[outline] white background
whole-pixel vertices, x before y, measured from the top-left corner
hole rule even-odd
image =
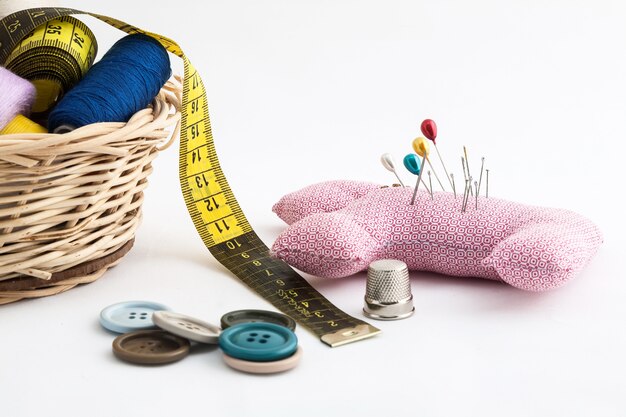
[[[54,297],[0,307],[0,402],[3,416],[76,416],[151,415],[271,416],[408,415],[433,416],[625,416],[626,282],[624,275],[623,167],[626,133],[626,7],[622,1],[357,1],[335,0],[211,1],[111,0],[95,3],[67,0],[61,4],[113,16],[178,41],[202,75],[208,91],[215,142],[223,169],[246,215],[268,245],[286,227],[270,210],[282,195],[312,183],[332,179],[356,179],[390,184],[394,179],[377,161],[383,152],[392,152],[398,161],[408,151],[424,117],[438,121],[440,152],[459,179],[462,146],[467,145],[473,168],[484,155],[491,172],[489,194],[526,203],[569,208],[593,219],[605,233],[605,242],[591,264],[569,285],[546,294],[527,293],[502,284],[416,272],[411,274],[416,314],[403,322],[374,322],[384,333],[372,339],[331,350],[302,328],[297,331],[304,354],[302,364],[291,372],[272,376],[246,375],[227,368],[216,349],[198,348],[182,362],[162,367],[139,367],[116,361],[111,352],[112,335],[98,326],[99,310],[122,300],[143,299],[161,302],[180,312],[218,323],[221,314],[238,308],[272,308],[217,263],[203,246],[186,212],[177,179],[177,151],[174,146],[157,158],[144,204],[144,220],[134,248],[122,262],[97,282]],[[310,278],[311,283],[345,312],[360,317],[366,283],[363,275],[332,281]],[[104,52],[122,33],[86,17]],[[181,71],[180,61],[172,56],[175,70]]]

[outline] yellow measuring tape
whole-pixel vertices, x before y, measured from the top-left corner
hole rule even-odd
[[[59,8],[42,8],[21,11],[5,17],[0,23],[0,62],[4,62],[15,46],[36,27],[50,20],[73,14],[89,14],[127,33],[144,33],[157,39],[167,50],[183,59],[184,65],[184,76],[181,124],[179,174],[182,191],[189,213],[199,234],[207,247],[216,259],[265,299],[320,337],[323,342],[334,347],[376,335],[380,330],[345,313],[331,303],[283,261],[271,257],[267,247],[254,232],[239,205],[221,169],[214,146],[205,90],[199,74],[174,40],[146,31],[112,18],[73,9]]]
[[[37,96],[32,112],[37,113],[46,111],[67,91],[81,79],[92,65],[97,53],[97,44],[94,36],[90,29],[80,21],[70,16],[64,16],[57,19],[52,19],[37,27],[23,38],[3,62],[4,66],[16,74],[31,81],[36,86]]]

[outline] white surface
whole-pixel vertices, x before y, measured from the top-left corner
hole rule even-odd
[[[178,40],[200,73],[208,90],[214,134],[222,166],[245,213],[268,245],[285,226],[270,210],[281,195],[314,182],[339,178],[392,183],[395,177],[380,165],[380,154],[391,151],[398,161],[408,151],[424,117],[438,121],[440,151],[459,179],[461,147],[467,144],[473,169],[484,154],[491,170],[489,194],[532,204],[566,207],[593,218],[605,232],[605,243],[592,263],[570,285],[547,294],[526,293],[501,284],[422,273],[411,273],[416,315],[401,322],[374,322],[384,333],[373,339],[331,350],[301,328],[297,332],[305,354],[299,368],[277,376],[251,376],[230,370],[214,348],[199,348],[182,362],[152,369],[118,362],[110,351],[113,337],[98,325],[99,309],[122,300],[143,299],[161,302],[179,311],[217,324],[222,313],[241,308],[271,308],[215,261],[201,243],[187,215],[177,181],[177,150],[173,148],[159,156],[146,195],[143,221],[133,251],[100,281],[62,295],[0,307],[0,393],[2,416],[73,416],[152,415],[272,416],[407,415],[434,416],[624,416],[626,401],[624,237],[622,178],[626,131],[626,7],[622,1],[430,1],[176,1],[110,1],[93,4],[67,0],[62,4],[107,14]],[[334,281],[310,280],[324,295],[351,315],[360,316],[365,288],[364,275]],[[88,19],[104,50],[121,33]]]

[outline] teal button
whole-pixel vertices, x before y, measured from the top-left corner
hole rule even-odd
[[[257,322],[237,324],[226,329],[221,334],[219,340],[219,346],[226,354],[234,358],[251,361],[263,362],[276,361],[286,358],[294,354],[297,348],[298,342],[295,333],[286,327],[270,323]]]

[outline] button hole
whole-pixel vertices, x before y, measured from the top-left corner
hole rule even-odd
[[[247,342],[253,342],[257,339],[251,338],[249,338],[248,337]]]

